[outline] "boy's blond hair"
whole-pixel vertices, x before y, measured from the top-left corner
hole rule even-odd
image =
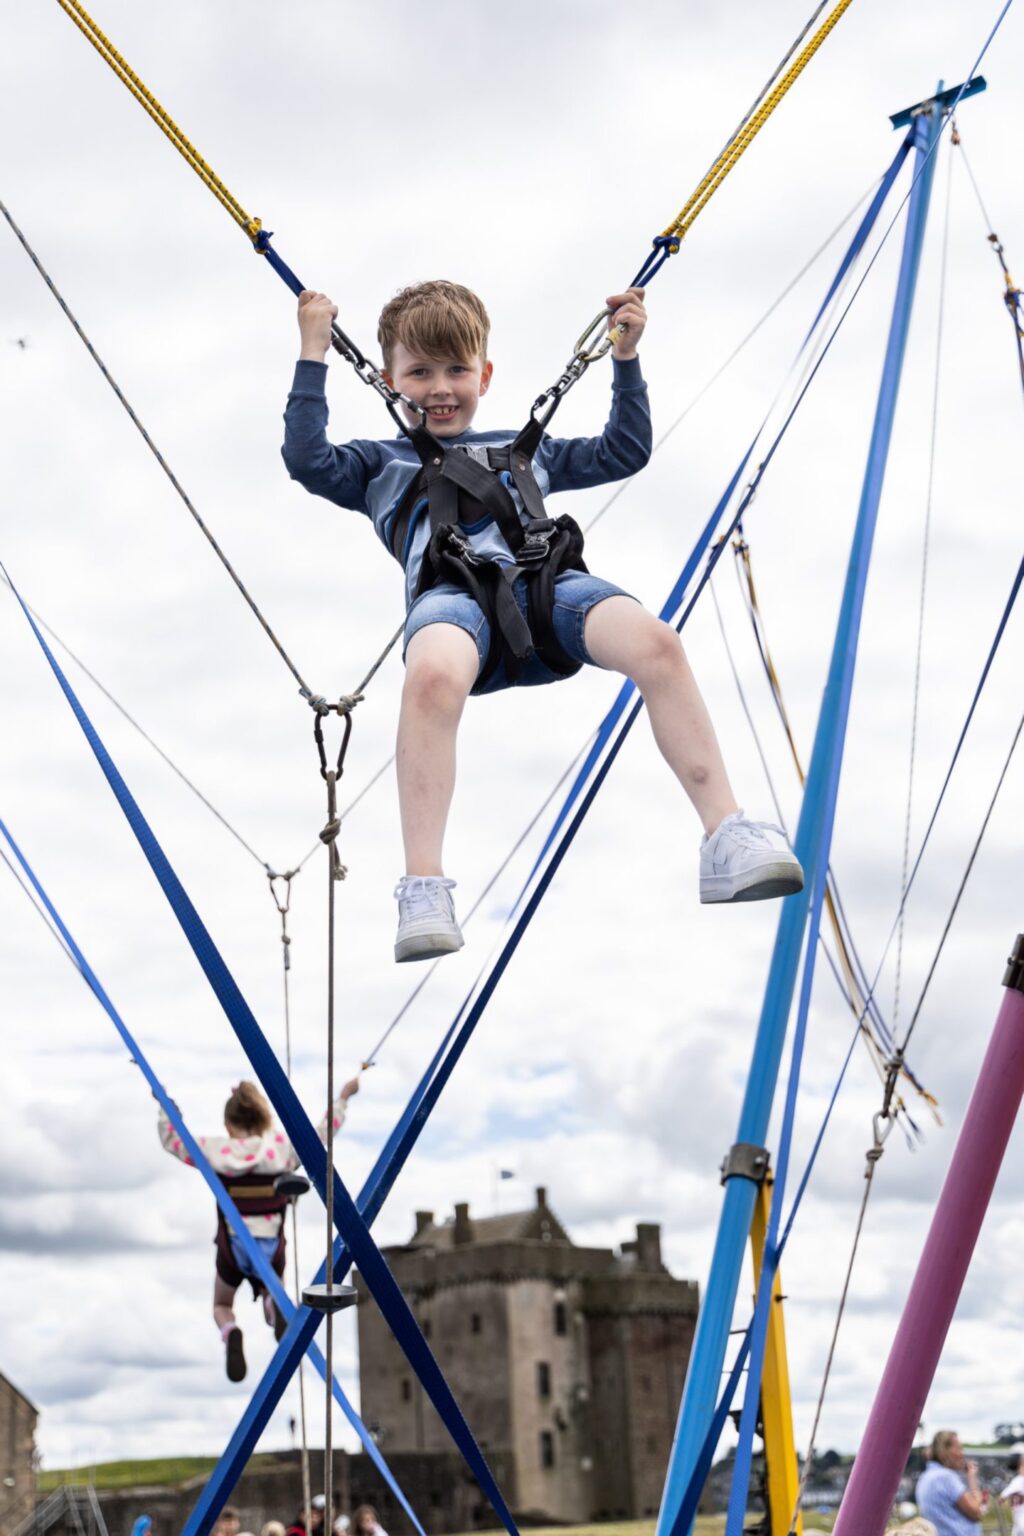
[[[445,280],[433,280],[405,287],[383,308],[378,325],[378,339],[385,367],[390,370],[394,346],[398,341],[412,353],[436,360],[454,357],[465,362],[486,361],[489,330],[489,317],[480,299],[467,287]]]

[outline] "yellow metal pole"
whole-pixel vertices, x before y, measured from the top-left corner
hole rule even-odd
[[[803,1536],[802,1516],[798,1511],[795,1526],[789,1524],[797,1501],[799,1476],[794,1435],[780,1272],[775,1272],[762,1378],[761,1406],[767,1473],[767,1490],[771,1536]],[[755,1295],[759,1282],[770,1206],[772,1179],[770,1172],[760,1187],[754,1209],[750,1233]]]

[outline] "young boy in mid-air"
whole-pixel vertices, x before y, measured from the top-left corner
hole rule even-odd
[[[651,454],[651,431],[646,389],[636,350],[646,322],[642,288],[609,297],[609,328],[615,327],[611,413],[600,437],[564,440],[541,436],[528,464],[507,450],[515,432],[470,430],[494,371],[487,355],[489,319],[477,295],[456,283],[435,280],[406,288],[384,307],[378,331],[387,382],[421,409],[401,408],[420,445],[405,437],[332,446],[327,439],[326,362],[336,308],[324,294],[306,290],[299,298],[300,356],[285,414],[284,460],[291,476],[311,492],[370,516],[376,532],[406,571],[405,679],[398,730],[397,773],[406,870],[396,889],[399,913],[395,960],[422,960],[463,947],[442,859],[443,838],[455,783],[457,729],[468,694],[553,681],[587,662],[631,677],[645,700],[658,747],[696,809],[704,828],[699,885],[701,902],[747,901],[790,894],[802,888],[803,873],[779,828],[747,820],[733,796],[712,724],[676,632],[613,584],[588,573],[580,561],[557,574],[545,628],[554,638],[520,664],[491,652],[497,617],[510,633],[508,586],[522,616],[534,619],[523,554],[518,563],[484,493],[472,505],[479,514],[459,523],[454,544],[447,528],[438,529],[426,494],[414,504],[408,493],[415,479],[452,470],[463,482],[470,471],[461,455],[496,469],[491,480],[506,492],[524,529],[540,528],[530,490],[519,491],[527,472],[542,496],[621,480],[643,469]],[[519,544],[518,524],[508,534]]]

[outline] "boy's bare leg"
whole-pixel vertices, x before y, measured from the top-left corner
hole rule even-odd
[[[407,875],[443,875],[442,852],[444,834],[455,783],[457,732],[464,705],[479,672],[479,657],[475,640],[468,632],[453,624],[436,623],[423,626],[412,638],[406,651],[406,671],[397,736],[397,778]]]
[[[623,673],[636,683],[644,698],[659,749],[693,803],[708,835],[726,818],[738,809],[726,772],[712,723],[676,632],[628,597],[614,596],[600,602],[587,614],[584,637],[588,652],[598,665]]]

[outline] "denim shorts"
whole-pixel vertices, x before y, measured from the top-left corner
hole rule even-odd
[[[586,618],[591,609],[606,598],[631,595],[611,583],[585,572],[566,571],[556,577],[553,613],[554,630],[561,649],[574,661],[596,666],[583,640]],[[481,670],[485,664],[490,642],[490,626],[480,607],[466,591],[453,583],[443,582],[434,586],[414,601],[407,615],[404,638],[406,649],[415,632],[432,623],[452,624],[465,630],[476,642]],[[507,678],[503,660],[479,692],[488,693],[512,686],[534,686],[559,680],[560,674],[554,673],[535,654],[522,668],[514,684]],[[525,578],[518,578],[513,589],[520,610],[526,615],[527,599]]]
[[[241,1274],[257,1282],[261,1279],[253,1263],[236,1234],[231,1232],[229,1236],[231,1254]],[[252,1239],[255,1244],[264,1254],[269,1264],[273,1262],[280,1240],[278,1236],[268,1237],[253,1236]]]

